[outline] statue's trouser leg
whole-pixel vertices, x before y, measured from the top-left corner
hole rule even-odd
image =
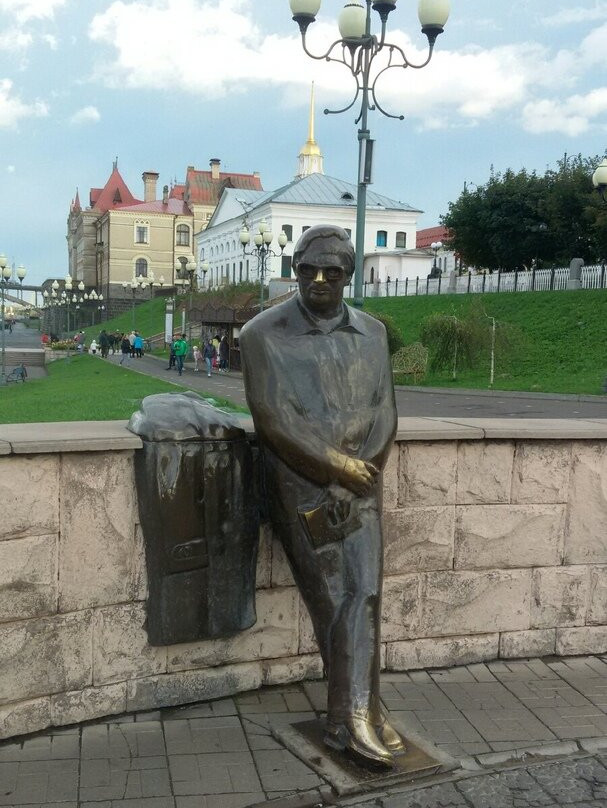
[[[315,550],[301,523],[277,526],[297,583],[310,614],[328,676],[328,720],[342,724],[350,716],[368,716],[375,725],[380,723],[379,677],[380,667],[380,618],[383,551],[380,520],[376,507],[360,510],[361,526],[342,541],[331,543]]]

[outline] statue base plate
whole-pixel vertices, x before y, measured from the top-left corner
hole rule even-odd
[[[374,790],[436,774],[441,768],[442,764],[412,741],[403,737],[407,749],[404,754],[394,756],[394,769],[367,768],[346,753],[333,750],[324,744],[325,720],[313,720],[290,725],[273,727],[272,732],[285,746],[318,774],[329,782],[339,795],[343,795]]]

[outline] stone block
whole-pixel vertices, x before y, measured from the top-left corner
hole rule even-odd
[[[260,525],[259,540],[256,573],[256,589],[269,588],[271,585],[272,561],[272,532],[269,523],[265,522]]]
[[[398,507],[399,493],[399,472],[401,449],[401,445],[395,442],[391,449],[385,466],[383,472],[383,505],[384,509],[394,509]]]
[[[271,546],[271,587],[285,587],[294,586],[294,580],[292,572],[284,550],[281,541],[274,536]]]
[[[106,716],[120,714],[126,711],[126,682],[102,687],[91,687],[78,691],[74,691],[51,696],[51,718],[53,726],[60,726],[78,723]]]
[[[197,671],[185,671],[157,676],[130,680],[127,685],[127,711],[151,709],[221,698],[239,693],[258,689],[262,683],[262,666],[260,662],[252,662],[243,664],[226,666]]]
[[[594,654],[603,654],[607,652],[607,626],[583,626],[585,627],[567,628],[557,628],[556,633],[556,651],[557,655],[566,656],[580,656]]]
[[[167,647],[153,647],[148,644],[147,633],[144,626],[146,618],[145,604],[133,603],[101,608],[95,611],[93,622],[93,684],[100,685],[123,681],[128,679],[164,673],[167,667]]]
[[[525,630],[530,628],[531,569],[477,572],[433,572],[422,574],[420,627],[418,636],[427,637],[474,634],[486,634],[502,631]]]
[[[135,564],[135,524],[136,504],[132,452],[66,454],[62,459],[61,482],[61,530],[59,576],[59,611],[70,611],[131,600],[133,593],[133,571]]]
[[[504,659],[531,658],[555,655],[556,629],[542,629],[537,630],[510,632],[503,632],[500,636],[499,656]]]
[[[0,501],[2,505],[2,519],[0,523],[0,540],[28,536],[56,534],[59,529],[59,457],[42,455],[20,456],[9,455],[0,457]]]
[[[393,511],[384,511],[383,517],[384,539],[384,566],[385,574],[392,575],[429,570],[452,569],[455,510],[454,506],[430,506],[428,507],[410,507]]]
[[[50,700],[47,696],[46,697],[0,706],[0,739],[4,739],[36,732],[49,727],[51,723]]]
[[[322,679],[324,670],[322,660],[319,654],[307,654],[286,659],[270,660],[265,660],[262,665],[263,686],[283,685],[294,682]]]
[[[565,519],[565,505],[477,505],[457,506],[456,511],[455,538],[455,569],[514,568],[557,565],[561,563],[561,558]]]
[[[588,607],[586,619],[586,624],[591,625],[602,625],[607,624],[607,567],[601,566],[590,568],[590,577]]]
[[[413,575],[392,576],[385,578],[383,586],[381,636],[382,642],[390,642],[418,637],[420,617],[420,589],[421,575]]]
[[[564,559],[566,564],[607,563],[607,532],[605,528],[607,521],[607,442],[588,441],[573,444],[572,453],[572,467],[569,490],[567,523],[565,533]]]
[[[585,624],[586,610],[590,579],[589,568],[585,566],[536,569],[533,574],[531,609],[531,628],[551,628],[559,626],[579,626]]]
[[[457,504],[489,504],[510,502],[514,453],[514,443],[509,441],[462,441],[458,447],[457,492]]]
[[[453,441],[434,441],[403,444],[400,461],[400,491],[399,502],[400,506],[421,505],[447,505],[455,503],[457,462],[457,443]]]
[[[91,683],[91,613],[86,611],[73,614],[35,619],[0,625],[0,703],[25,700],[54,693],[80,689]]]
[[[259,590],[256,598],[257,621],[251,628],[227,638],[170,646],[168,650],[168,672],[209,667],[269,658],[289,657],[298,653],[299,635],[299,595],[294,586],[289,588]]]
[[[512,485],[512,502],[536,504],[547,503],[563,503],[567,501],[571,461],[571,443],[564,441],[517,442],[515,452]]]
[[[0,542],[0,623],[20,620],[52,614],[57,611],[57,576],[56,569],[57,535],[42,535]]]
[[[401,671],[429,668],[437,668],[471,664],[496,659],[498,654],[499,633],[485,635],[442,638],[420,639],[392,643],[388,643],[386,666],[388,670]]]
[[[300,596],[299,619],[299,647],[298,654],[304,654],[317,653],[319,650],[310,616],[307,607]]]

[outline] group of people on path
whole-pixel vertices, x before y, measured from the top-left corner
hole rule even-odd
[[[226,334],[221,339],[218,335],[212,339],[208,339],[202,347],[194,344],[192,351],[194,362],[194,372],[200,372],[200,364],[204,362],[209,378],[212,374],[212,369],[216,368],[219,372],[229,372],[229,341]],[[170,346],[168,370],[176,368],[182,376],[184,361],[189,349],[185,333],[174,338]]]

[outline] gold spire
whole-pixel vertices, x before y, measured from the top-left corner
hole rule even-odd
[[[312,82],[310,106],[308,130],[308,138],[306,142],[299,152],[299,158],[298,177],[302,177],[314,173],[324,173],[323,168],[323,158],[322,153],[315,139],[314,130],[315,117],[314,96],[314,82]]]

